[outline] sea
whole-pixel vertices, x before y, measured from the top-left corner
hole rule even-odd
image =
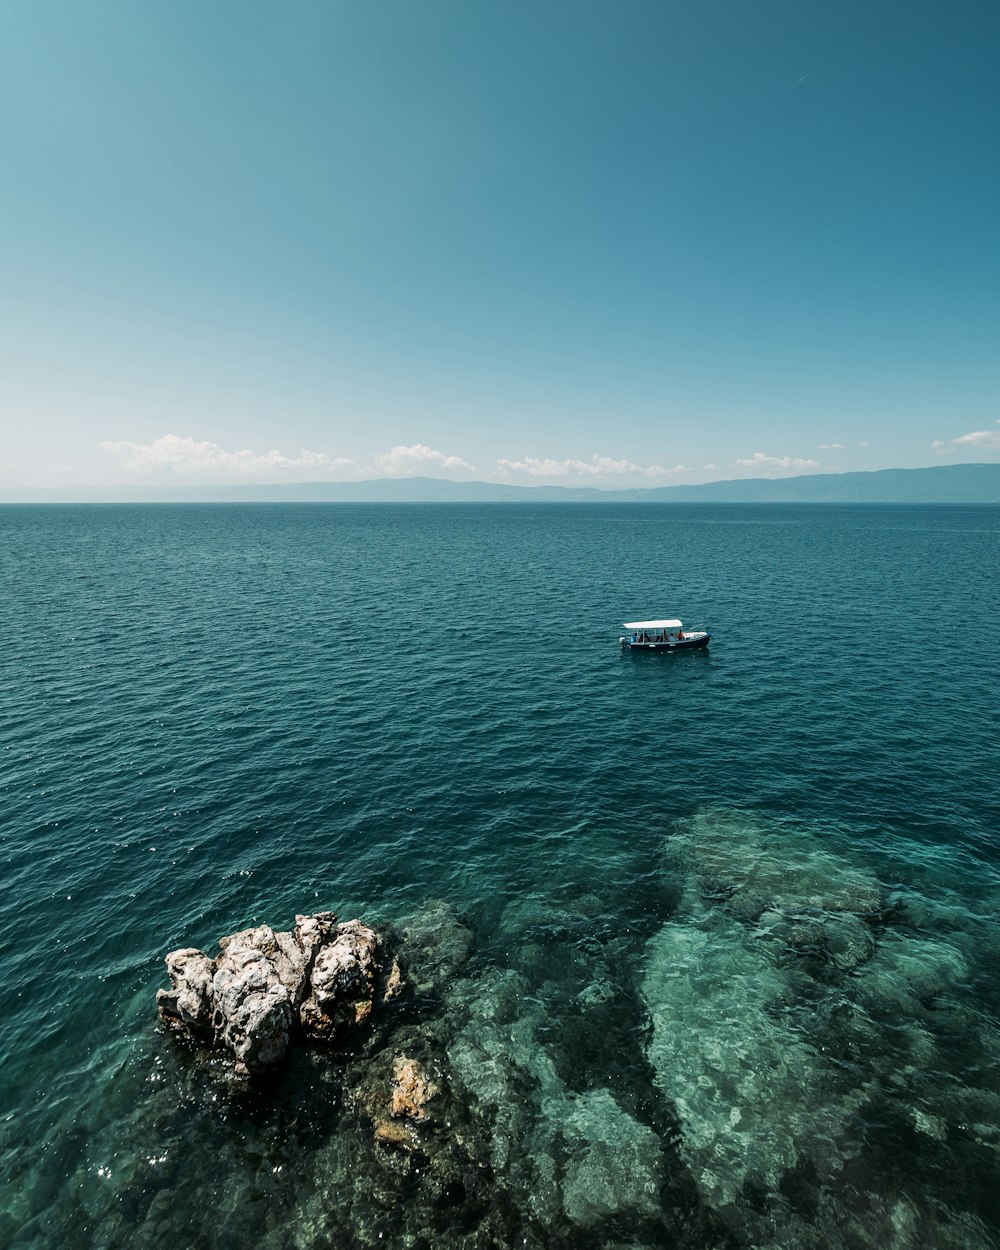
[[[0,508],[0,866],[0,1243],[11,1250],[424,1248],[977,1249],[1000,1246],[1000,508],[987,506],[419,505],[282,505],[12,506]],[[170,950],[194,946],[214,954],[223,935],[325,909],[367,921],[410,954],[409,990],[337,1048],[299,1047],[272,1079],[240,1082],[220,1056],[185,1048],[158,1023],[155,998]],[[441,1111],[412,1150],[376,1141],[368,1098],[399,1054],[418,1058],[436,1083]],[[712,630],[707,651],[636,655],[621,648],[622,621],[669,616]]]

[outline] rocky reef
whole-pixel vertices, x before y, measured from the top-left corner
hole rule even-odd
[[[401,980],[398,963],[385,972],[382,937],[358,919],[340,923],[331,911],[298,916],[293,932],[276,932],[266,925],[244,930],[219,940],[220,954],[214,959],[195,947],[176,950],[166,957],[172,988],[157,992],[158,1013],[167,1027],[202,1045],[207,1044],[232,1057],[238,1075],[259,1075],[282,1061],[295,1037],[329,1040],[370,1017],[377,996],[386,1001],[399,991]]]
[[[865,849],[834,831],[711,807],[673,823],[650,857],[642,895],[627,906],[586,868],[530,896],[513,893],[475,916],[433,898],[383,929],[321,913],[299,917],[288,934],[262,926],[225,938],[216,957],[188,948],[168,957],[172,986],[158,995],[163,1022],[212,1056],[204,1065],[171,1047],[175,1089],[189,1083],[207,1153],[240,1122],[245,1186],[269,1183],[286,1204],[263,1245],[278,1250],[312,1250],[334,1244],[498,1250],[568,1246],[578,1249],[854,1250],[875,1244],[897,1250],[987,1250],[1000,1218],[993,1182],[1000,1143],[1000,1032],[967,987],[988,982],[1000,950],[996,928],[1000,891],[985,882],[978,901],[950,885],[939,864],[925,870],[912,847]],[[164,1122],[143,1154],[151,1171],[182,1112],[164,1090]],[[220,1072],[265,1073],[282,1064],[280,1081],[217,1080]],[[963,1169],[976,1202],[954,1202],[949,1178]],[[249,1229],[252,1216],[234,1205],[228,1218]]]
[[[647,943],[642,990],[651,1025],[645,1050],[658,1088],[678,1118],[677,1148],[704,1202],[740,1240],[759,1247],[925,1246],[948,1250],[989,1244],[980,1223],[966,1212],[950,1212],[940,1183],[961,1157],[978,1167],[998,1147],[996,1066],[984,1021],[961,1004],[975,956],[977,923],[954,896],[885,885],[858,854],[816,831],[765,822],[739,812],[715,807],[678,824],[668,844],[665,867],[678,883],[679,906]],[[962,1052],[975,1088],[945,1074]],[[880,1168],[892,1176],[883,1193],[872,1182]]]
[[[627,1088],[606,1070],[609,1056],[627,1048],[621,1067],[642,1073],[641,1034],[641,1004],[621,1002],[616,993],[632,944],[627,935],[605,930],[596,896],[551,904],[515,902],[506,907],[499,930],[520,934],[510,968],[497,968],[490,957],[474,959],[474,932],[450,904],[434,899],[383,934],[354,922],[339,926],[330,914],[298,918],[294,933],[279,934],[264,926],[225,938],[215,961],[201,951],[176,951],[167,959],[173,986],[159,995],[161,1017],[169,1028],[212,1049],[214,1065],[186,1064],[190,1080],[217,1080],[220,1054],[253,1075],[273,1069],[284,1044],[291,1087],[305,1079],[311,1106],[334,1108],[329,1131],[315,1147],[294,1240],[295,1250],[342,1241],[361,1246],[449,1244],[486,1248],[551,1245],[551,1230],[560,1228],[585,1250],[613,1244],[622,1222],[658,1227],[665,1184],[669,1196],[676,1184],[665,1175],[662,1128],[639,1088]],[[546,1040],[568,995],[574,1005],[563,1046]],[[255,1103],[278,1096],[273,1081],[256,1092],[244,1081],[217,1088],[226,1101],[241,1084]],[[351,1040],[331,1063],[325,1044],[331,1037]],[[687,1198],[684,1221],[697,1223]],[[351,975],[327,976],[334,965]]]

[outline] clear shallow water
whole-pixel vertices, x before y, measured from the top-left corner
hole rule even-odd
[[[0,662],[3,1062],[1,1243],[13,1246],[625,1245],[630,1246],[988,1246],[1000,1236],[995,1180],[1000,1146],[1000,791],[998,762],[1000,510],[987,508],[585,507],[120,507],[0,508],[5,644]],[[398,1023],[448,1081],[473,1162],[461,1181],[402,1169],[373,1148],[350,1095],[357,1069],[302,1054],[277,1083],[250,1099],[180,1053],[156,1028],[153,997],[166,951],[322,907],[433,933],[430,943],[471,941],[471,958]],[[716,631],[707,654],[621,656],[620,621],[672,612]]]

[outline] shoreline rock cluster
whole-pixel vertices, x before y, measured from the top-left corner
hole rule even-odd
[[[172,987],[157,991],[158,1014],[166,1028],[185,1043],[231,1057],[237,1077],[254,1078],[275,1070],[295,1043],[349,1042],[354,1062],[327,1069],[320,1079],[336,1081],[358,1131],[346,1134],[356,1152],[353,1170],[370,1170],[373,1157],[380,1175],[421,1177],[428,1189],[450,1203],[455,1195],[478,1193],[477,1205],[488,1208],[489,1170],[475,1137],[452,1129],[467,1116],[447,1081],[444,1049],[438,1034],[448,1023],[447,1011],[420,1025],[407,1010],[380,1018],[378,1008],[408,994],[424,1001],[437,1000],[471,952],[472,935],[447,903],[432,900],[400,931],[377,931],[357,919],[341,923],[333,912],[297,917],[293,932],[278,932],[265,924],[221,938],[216,959],[196,948],[177,949],[165,957]]]
[[[232,1054],[238,1076],[260,1075],[281,1062],[295,1038],[331,1041],[369,1018],[377,1001],[388,1001],[402,990],[402,976],[395,960],[386,972],[384,938],[357,919],[340,923],[333,912],[297,916],[293,932],[275,932],[268,924],[244,930],[219,940],[220,954],[214,959],[197,948],[182,948],[165,957],[172,988],[157,992],[157,1007],[165,1026],[195,1042]]]

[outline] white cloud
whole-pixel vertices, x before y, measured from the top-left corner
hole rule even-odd
[[[455,455],[449,455],[433,449],[422,444],[416,444],[411,446],[394,446],[388,452],[375,456],[375,468],[388,476],[407,476],[425,473],[429,470],[451,470],[470,473],[475,471],[474,466]]]
[[[332,458],[324,453],[302,449],[297,456],[287,456],[275,449],[261,454],[248,449],[228,451],[215,443],[167,434],[145,445],[125,440],[99,443],[100,448],[118,458],[122,467],[131,472],[146,474],[161,472],[185,476],[258,481],[282,480],[293,474],[302,481],[358,470],[356,462],[346,458]]]
[[[738,458],[734,463],[733,468],[742,468],[764,470],[767,477],[767,470],[790,470],[799,471],[807,469],[817,469],[821,466],[818,461],[806,458],[786,456],[771,456],[761,452],[756,452],[752,457],[744,458]]]
[[[1000,447],[1000,431],[985,430],[968,433],[950,441],[956,446],[967,445],[978,445],[990,447]]]
[[[837,442],[832,443],[827,443],[818,445],[818,449],[823,450],[835,450],[846,449],[847,445]]]
[[[615,478],[636,475],[648,479],[674,476],[689,471],[683,464],[668,468],[658,464],[641,466],[625,459],[616,459],[594,453],[588,461],[577,458],[556,459],[525,456],[518,460],[503,457],[497,461],[497,473],[502,476],[521,474],[536,478],[551,478],[580,477],[598,479]]]
[[[931,447],[937,454],[950,454],[959,448],[968,446],[984,450],[1000,450],[1000,430],[991,430],[987,429],[971,432],[949,440],[936,440],[932,442]],[[1000,417],[996,423],[1000,427]]]
[[[517,461],[506,458],[502,458],[497,461],[497,471],[502,474],[517,473],[526,474],[533,477],[543,477],[566,476],[570,471],[569,466],[571,462],[551,459],[540,459],[533,457],[525,457]]]
[[[102,442],[99,447],[117,459],[121,467],[131,473],[152,476],[222,481],[250,481],[261,482],[353,479],[380,476],[401,476],[444,470],[472,472],[474,467],[458,457],[445,454],[420,444],[409,447],[398,446],[374,457],[373,463],[366,466],[348,457],[334,457],[322,452],[303,449],[296,455],[287,455],[275,449],[262,453],[247,449],[230,451],[216,443],[168,434],[143,444],[125,440]]]

